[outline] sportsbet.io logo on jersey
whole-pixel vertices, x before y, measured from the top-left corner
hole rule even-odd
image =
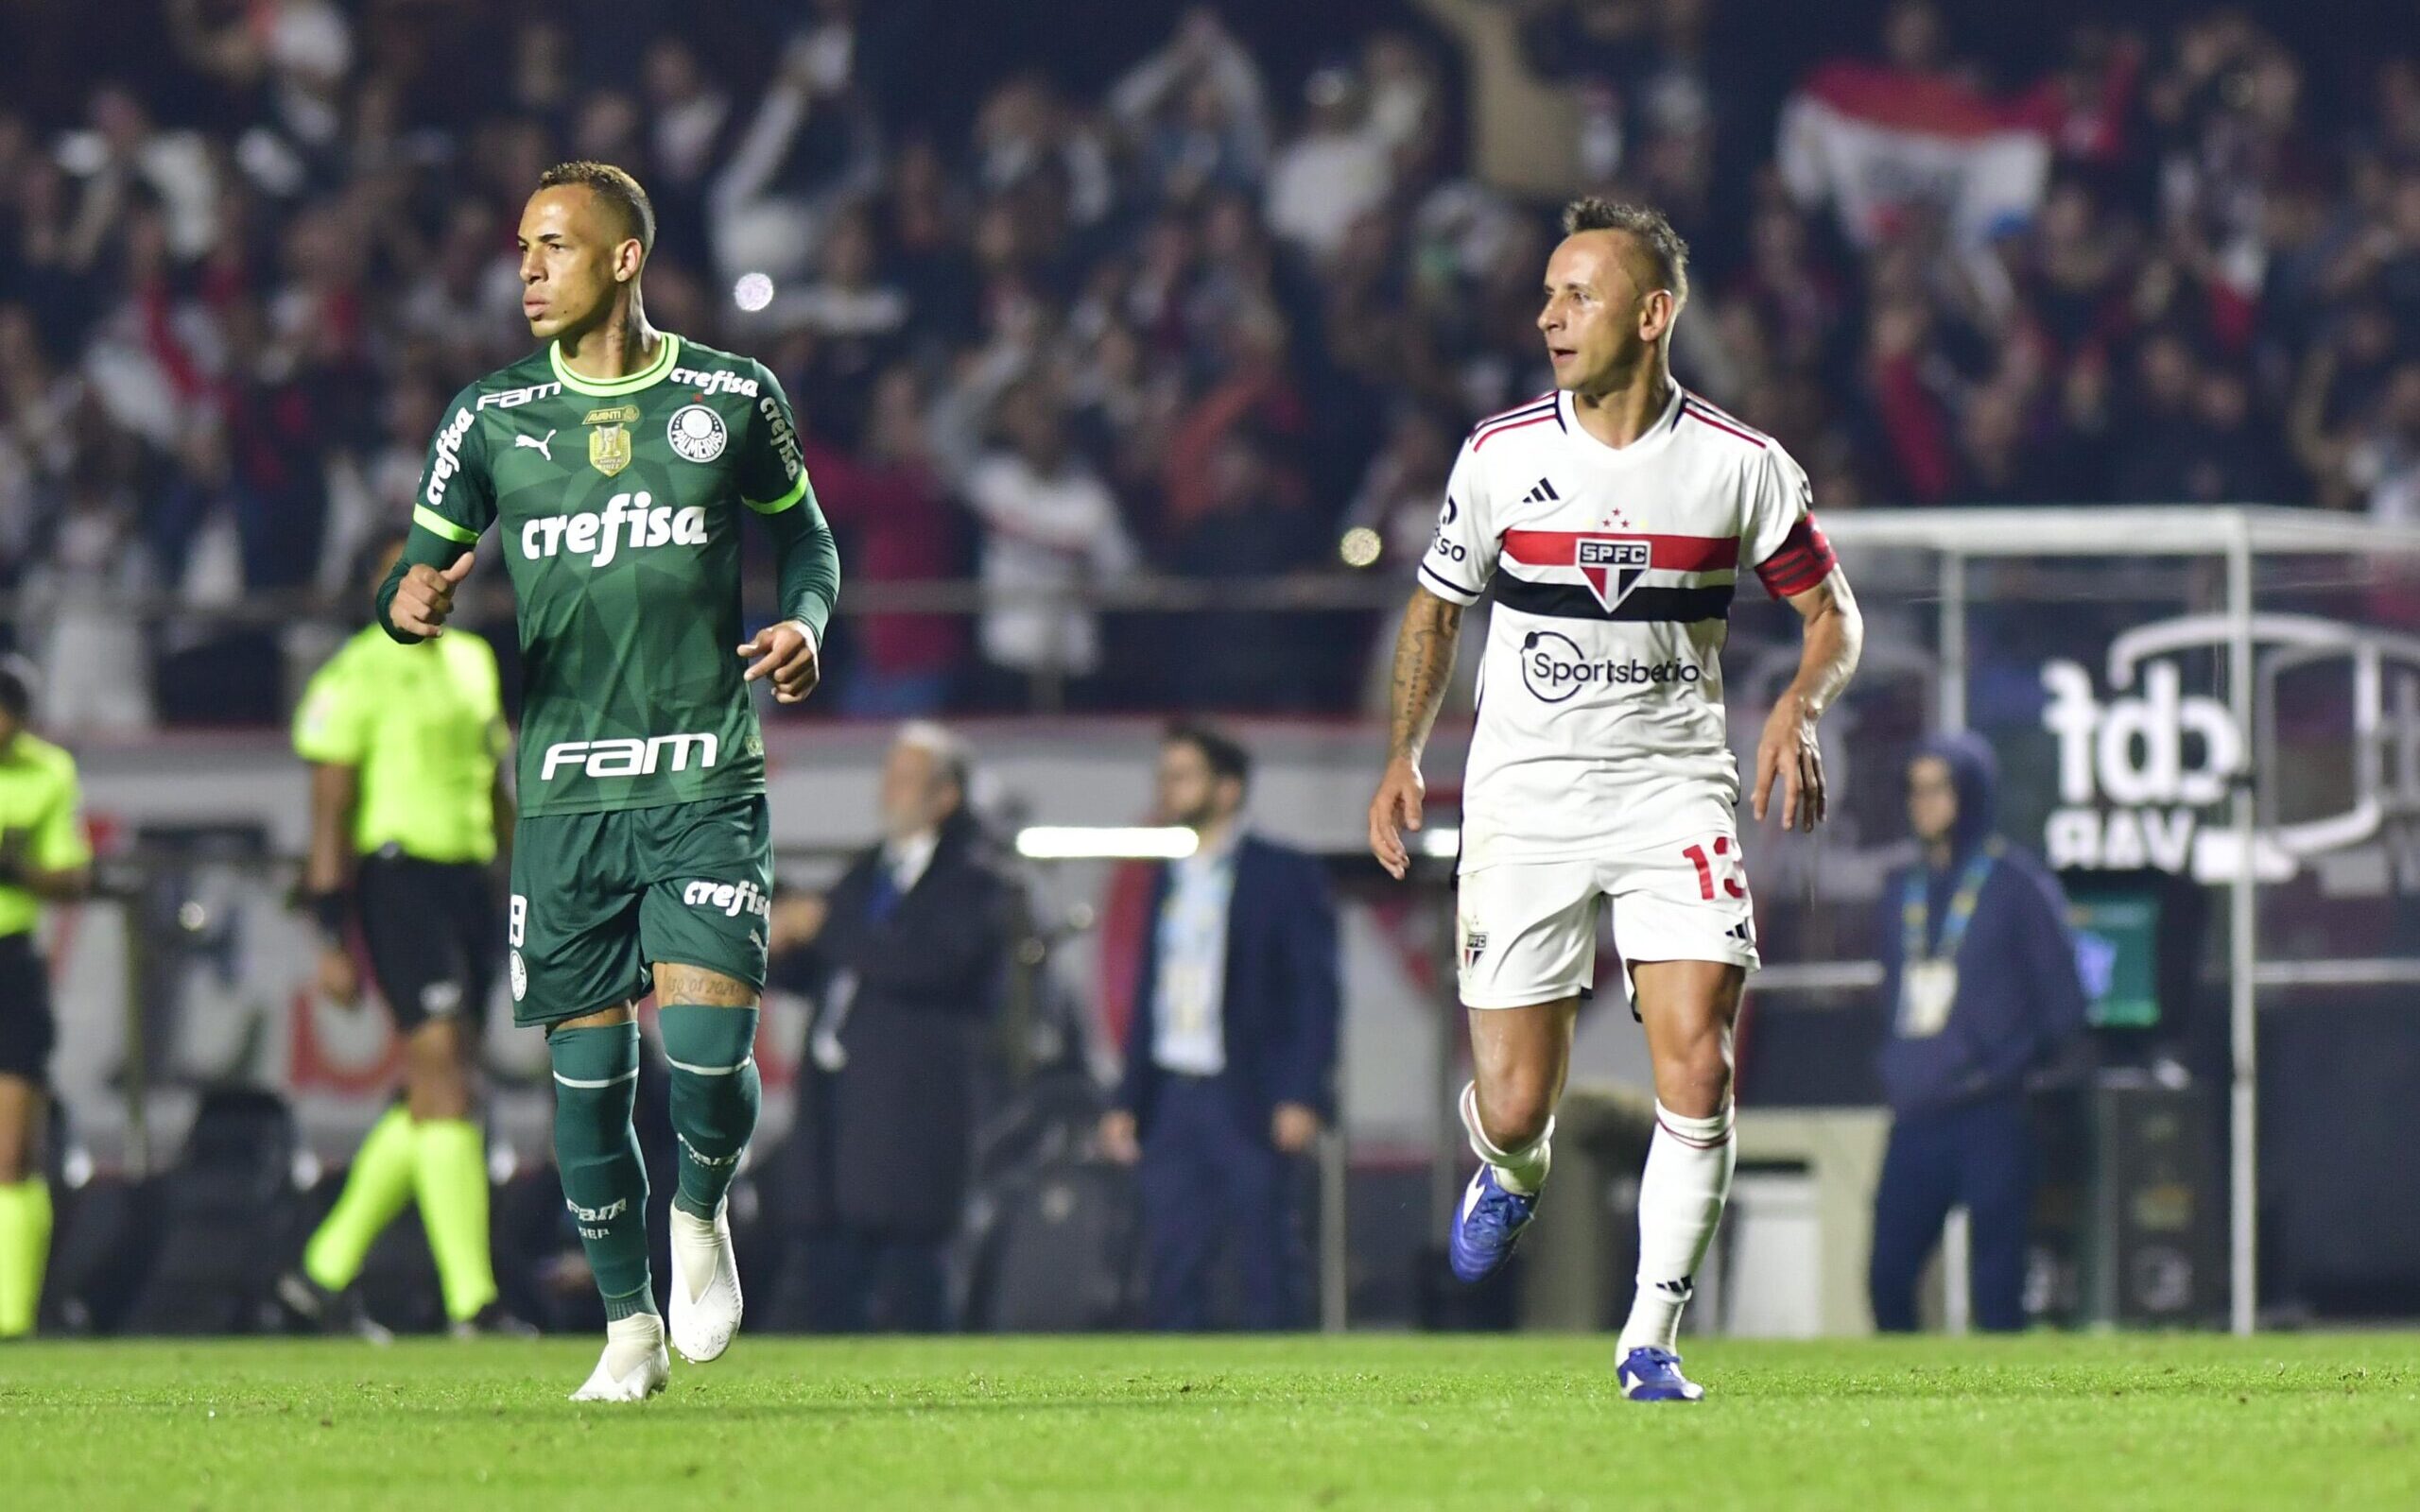
[[[706,510],[700,506],[675,507],[653,505],[650,492],[642,490],[613,495],[602,511],[536,517],[523,524],[520,545],[526,559],[540,560],[564,554],[588,558],[593,568],[609,566],[622,550],[648,550],[667,545],[706,545],[710,541]]]
[[[1558,631],[1542,629],[1529,631],[1523,639],[1519,664],[1526,688],[1542,702],[1552,704],[1564,703],[1585,690],[1693,686],[1704,676],[1697,665],[1680,659],[1651,663],[1631,659],[1588,656],[1573,639]]]

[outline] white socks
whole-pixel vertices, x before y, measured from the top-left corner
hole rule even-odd
[[[685,1264],[675,1272],[677,1280],[684,1273],[689,1285],[687,1300],[694,1300],[712,1282],[721,1247],[717,1224],[712,1220],[697,1217],[674,1204],[669,1207],[668,1236],[671,1246]]]
[[[1550,1166],[1554,1119],[1550,1116],[1544,1129],[1536,1138],[1513,1150],[1506,1151],[1494,1144],[1481,1128],[1477,1107],[1475,1083],[1466,1084],[1460,1100],[1460,1109],[1473,1153],[1496,1171],[1497,1178],[1506,1190],[1524,1196],[1534,1195],[1543,1185]]]
[[[1616,1347],[1617,1360],[1638,1347],[1674,1349],[1681,1314],[1690,1296],[1693,1278],[1716,1230],[1726,1201],[1736,1163],[1733,1106],[1728,1103],[1711,1117],[1690,1118],[1675,1114],[1657,1102],[1657,1124],[1638,1192],[1640,1254],[1634,1304]]]
[[[660,1316],[653,1313],[640,1313],[607,1323],[607,1347],[604,1359],[606,1367],[616,1378],[624,1377],[647,1360],[664,1349],[663,1325]]]

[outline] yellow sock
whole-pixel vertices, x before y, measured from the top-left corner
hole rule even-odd
[[[34,1177],[10,1186],[0,1186],[0,1338],[25,1336],[33,1332],[46,1267],[54,1214],[45,1178]]]
[[[440,1276],[447,1315],[456,1323],[469,1320],[497,1297],[490,1249],[489,1190],[482,1131],[477,1125],[462,1120],[430,1120],[416,1124],[412,1154],[414,1188],[422,1220]]]
[[[377,1236],[402,1210],[412,1194],[414,1126],[406,1108],[399,1104],[391,1108],[373,1126],[356,1155],[340,1197],[306,1246],[302,1267],[313,1281],[331,1291],[339,1291],[353,1282]]]

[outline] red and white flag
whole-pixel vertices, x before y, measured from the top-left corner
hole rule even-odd
[[[1943,215],[1960,247],[1971,249],[2031,216],[2043,198],[2051,162],[2051,146],[2036,113],[2016,103],[2001,103],[1949,77],[1866,62],[1838,61],[1820,67],[1786,104],[1780,121],[1777,163],[1786,187],[1803,209],[1831,203],[1846,236],[1862,248],[1884,238],[1911,207],[1929,207]]]

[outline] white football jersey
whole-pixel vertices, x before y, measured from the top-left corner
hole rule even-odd
[[[1806,476],[1778,444],[1678,387],[1663,416],[1630,446],[1610,448],[1580,428],[1568,394],[1553,393],[1480,422],[1461,449],[1419,579],[1431,593],[1472,605],[1493,585],[1495,593],[1462,796],[1462,866],[1467,869],[1504,860],[1550,860],[1633,853],[1670,841],[1733,832],[1740,782],[1727,742],[1720,656],[1739,565],[1747,562],[1777,597],[1814,588],[1833,567],[1833,556],[1812,519]]]

